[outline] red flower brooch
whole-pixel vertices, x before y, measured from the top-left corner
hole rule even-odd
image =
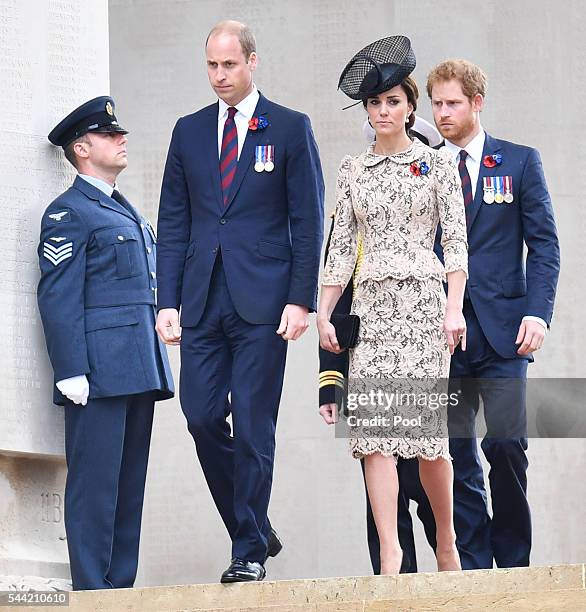
[[[483,157],[483,165],[488,168],[494,168],[502,163],[502,155],[497,153],[492,155],[487,155]]]
[[[256,116],[258,117],[253,117],[249,120],[248,125],[249,130],[256,131],[263,130],[270,125],[267,119],[263,116]]]
[[[425,175],[429,172],[429,166],[424,162],[420,162],[414,161],[410,166],[410,172],[416,176],[420,176]]]

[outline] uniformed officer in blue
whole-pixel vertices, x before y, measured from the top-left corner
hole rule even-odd
[[[173,397],[173,383],[165,347],[155,334],[155,235],[151,226],[116,189],[116,178],[127,165],[126,132],[116,121],[113,98],[102,96],[86,102],[63,119],[49,134],[50,143],[63,147],[65,156],[79,172],[72,186],[49,205],[42,218],[38,252],[41,272],[38,290],[38,302],[55,379],[54,403],[64,406],[66,459],[68,468],[65,496],[65,522],[74,590],[132,587],[136,576],[144,490],[155,401]]]

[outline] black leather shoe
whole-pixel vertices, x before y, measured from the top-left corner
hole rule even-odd
[[[283,545],[274,529],[271,528],[270,532],[268,536],[267,553],[267,557],[276,557],[282,549]]]
[[[235,558],[234,558],[226,571],[222,574],[220,582],[223,583],[228,583],[254,581],[262,581],[266,575],[265,567],[259,562],[251,562]]]

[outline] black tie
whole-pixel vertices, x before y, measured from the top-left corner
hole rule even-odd
[[[121,205],[137,220],[139,220],[139,216],[134,208],[130,203],[118,190],[114,189],[112,193],[111,197]]]

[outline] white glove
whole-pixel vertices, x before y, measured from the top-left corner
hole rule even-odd
[[[89,394],[89,383],[85,374],[62,380],[57,382],[56,385],[60,392],[73,402],[76,404],[86,405]]]

